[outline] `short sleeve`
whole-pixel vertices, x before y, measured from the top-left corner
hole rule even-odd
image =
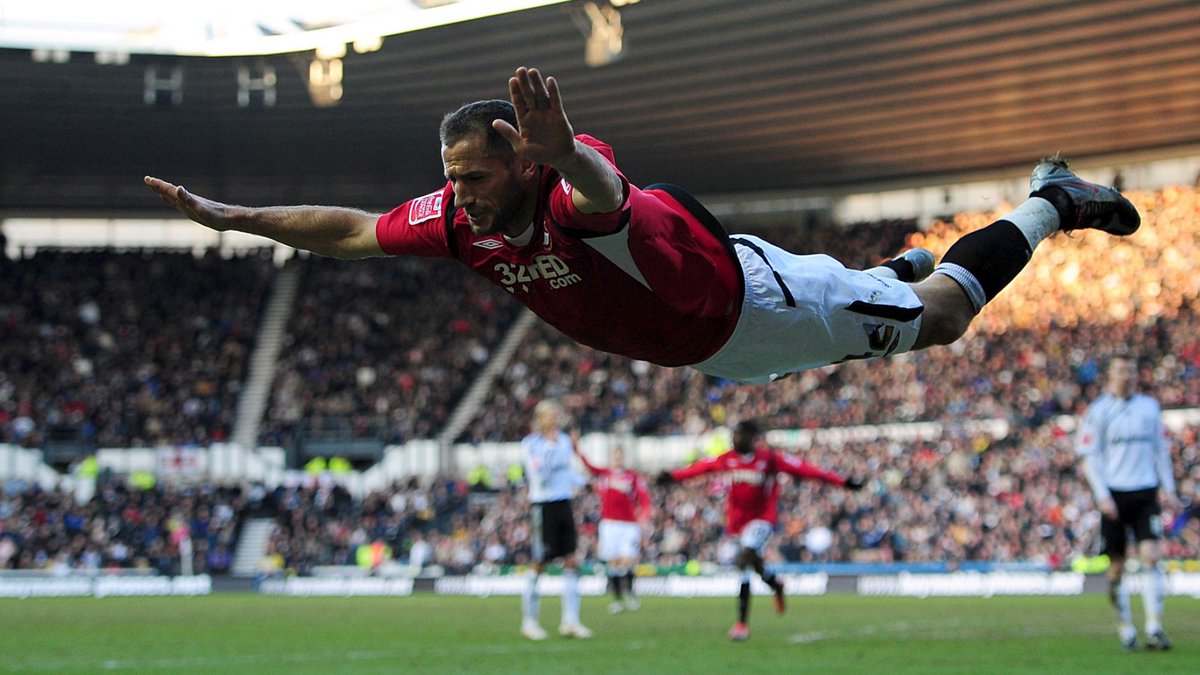
[[[1095,405],[1088,407],[1081,419],[1075,438],[1076,454],[1081,457],[1091,456],[1096,454],[1101,443],[1101,431]]]
[[[608,144],[588,135],[578,135],[576,139],[594,149],[611,164],[621,180],[624,200],[620,209],[611,213],[587,214],[580,212],[575,206],[571,198],[572,185],[561,177],[551,190],[548,200],[548,206],[551,218],[556,222],[570,229],[585,230],[590,232],[607,233],[614,232],[619,229],[624,221],[624,213],[629,207],[629,182],[616,166],[613,150]]]
[[[408,201],[380,217],[376,224],[376,236],[381,249],[389,255],[412,255],[434,257],[450,257],[452,253],[448,236],[447,219],[453,204],[453,193],[448,183],[443,189]]]

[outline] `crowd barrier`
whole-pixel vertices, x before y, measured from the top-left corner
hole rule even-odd
[[[850,593],[863,596],[932,597],[1067,596],[1107,592],[1106,577],[1070,572],[1002,571],[964,571],[929,573],[898,572],[887,574],[844,575],[819,572],[780,574],[789,596],[818,596],[835,593]],[[259,580],[254,591],[262,595],[299,597],[391,597],[428,593],[447,596],[519,597],[526,583],[524,575],[466,575],[435,578],[371,577],[291,577]],[[203,597],[215,592],[246,591],[244,586],[224,588],[207,575],[169,577],[124,575],[58,576],[27,574],[0,574],[0,599],[22,599],[60,597]],[[634,591],[643,598],[663,597],[686,598],[737,596],[741,577],[736,572],[724,571],[714,574],[648,576],[635,579]],[[1200,572],[1173,572],[1166,574],[1166,595],[1200,599]],[[606,595],[607,579],[601,574],[582,575],[578,585],[582,596],[597,597]],[[563,594],[563,577],[543,574],[538,584],[541,595],[556,596]],[[772,590],[755,577],[751,587],[754,595],[769,596]],[[1140,593],[1142,575],[1129,575],[1131,593]]]

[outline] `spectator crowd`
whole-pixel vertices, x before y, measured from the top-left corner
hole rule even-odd
[[[205,445],[228,438],[272,269],[269,254],[256,252],[227,259],[212,253],[197,258],[190,252],[152,251],[73,251],[42,249],[30,258],[0,261],[0,324],[5,338],[0,342],[0,442],[38,448],[57,442],[74,443],[82,447],[148,447],[183,444]]]
[[[313,256],[296,262],[302,266],[302,281],[283,346],[261,439],[262,444],[289,447],[306,439],[333,440],[371,438],[393,443],[435,436],[516,315],[517,303],[451,261],[414,258],[375,259],[348,261]]]
[[[0,569],[45,570],[55,574],[94,573],[114,569],[140,570],[164,575],[229,573],[243,519],[257,508],[253,494],[238,487],[222,487],[209,485],[132,487],[119,480],[103,482],[91,499],[79,504],[72,492],[17,485],[15,480],[0,490]]]
[[[69,492],[8,488],[0,493],[0,568],[93,571],[109,567],[153,569],[166,574],[180,571],[180,538],[191,537],[193,570],[217,574],[228,572],[241,523],[252,514],[275,518],[266,553],[280,571],[307,576],[322,566],[355,566],[360,546],[385,543],[399,563],[419,570],[433,564],[448,573],[488,572],[529,562],[531,533],[523,484],[519,479],[483,489],[456,476],[422,482],[414,478],[356,498],[331,479],[266,489],[259,486],[163,486],[144,491],[110,483],[85,504],[76,504]],[[1066,569],[1073,559],[1094,552],[1099,523],[1086,482],[1079,472],[1071,433],[1054,422],[1021,428],[1002,440],[953,428],[935,438],[916,441],[873,440],[817,443],[797,451],[809,462],[848,474],[870,476],[866,490],[854,493],[782,477],[779,527],[766,557],[769,562],[1032,562],[1049,569]],[[695,560],[728,564],[737,547],[723,534],[725,478],[651,488],[652,512],[643,536],[643,561],[670,568]],[[1192,424],[1171,435],[1181,494],[1200,505],[1200,425]],[[1200,525],[1180,513],[1168,513],[1167,559],[1200,559]],[[582,553],[594,564],[600,500],[587,488],[578,496]]]

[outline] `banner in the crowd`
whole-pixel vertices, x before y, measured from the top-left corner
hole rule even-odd
[[[361,578],[345,577],[341,578],[329,577],[291,577],[286,579],[267,579],[260,582],[259,589],[261,594],[301,597],[324,596],[410,596],[413,591],[413,580],[409,578],[385,578],[373,577]]]
[[[202,475],[206,468],[204,460],[205,455],[197,446],[181,445],[159,447],[155,449],[156,475],[163,477],[185,477],[190,478]]]
[[[112,597],[147,596],[186,596],[209,595],[212,591],[212,578],[207,575],[170,577],[150,576],[142,577],[120,576],[8,577],[0,577],[0,598],[65,597],[77,596]]]
[[[496,576],[474,575],[440,578],[435,581],[434,588],[435,593],[441,595],[460,595],[486,597],[495,595],[504,596],[518,596],[522,594],[527,584],[527,577],[521,573],[516,575]],[[607,577],[587,574],[578,578],[579,593],[584,596],[600,596],[605,594],[607,587]],[[542,575],[538,582],[538,590],[541,595],[550,596],[562,596],[564,587],[563,577],[558,575]]]
[[[730,597],[738,595],[741,576],[736,574],[719,574],[721,575],[639,577],[634,580],[634,590],[637,595],[649,597]],[[496,595],[518,597],[523,591],[528,580],[522,575],[495,576],[470,575],[454,577],[445,577],[435,580],[434,592],[441,595],[466,595],[484,597]],[[823,574],[783,575],[788,595],[823,595],[826,591],[828,576]],[[607,577],[590,575],[579,578],[580,594],[586,596],[602,596],[607,591]],[[562,594],[563,581],[561,576],[542,576],[539,580],[539,593],[550,596]],[[752,591],[759,595],[770,595],[772,590],[756,576],[752,582]]]
[[[708,576],[673,576],[638,578],[635,582],[635,590],[639,595],[671,597],[736,597],[740,591],[741,579],[740,574],[719,574]],[[787,574],[778,576],[784,581],[786,595],[797,595],[810,596],[825,595],[828,584],[828,575],[819,573],[797,575]],[[751,579],[751,592],[756,595],[771,595],[773,590],[756,576]]]
[[[957,572],[949,574],[918,574],[874,575],[860,577],[857,584],[858,595],[922,597],[941,596],[964,597],[988,597],[1006,595],[1082,595],[1085,575],[1077,573],[991,573]]]
[[[971,597],[1053,595],[1078,595],[1084,592],[1085,574],[1074,572],[1033,573],[1009,572],[978,573],[974,572],[959,572],[948,574],[921,574],[867,575],[859,577],[857,584],[858,595],[924,597],[938,596]],[[1200,597],[1200,573],[1173,572],[1166,574],[1166,591],[1168,595]],[[1131,593],[1140,593],[1143,574],[1130,574],[1125,578]]]
[[[1170,596],[1188,596],[1200,599],[1200,573],[1194,572],[1167,572],[1165,576],[1165,593]],[[1146,573],[1137,574],[1127,574],[1123,581],[1130,595],[1142,595],[1143,587],[1146,582]]]

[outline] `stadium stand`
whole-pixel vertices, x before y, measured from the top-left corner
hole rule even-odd
[[[329,454],[331,444],[343,453],[356,442],[365,450],[358,458],[374,463],[384,445],[435,436],[516,315],[518,305],[502,293],[450,261],[417,259],[370,260],[349,262],[313,256],[303,261],[301,286],[280,362],[261,442],[295,450],[299,459]]]
[[[210,443],[228,438],[249,352],[252,347],[261,304],[271,276],[271,260],[255,253],[225,259],[212,253],[198,258],[186,251],[76,251],[41,249],[32,256],[0,264],[0,319],[6,335],[0,347],[0,441],[45,449],[55,463],[67,463],[86,449]]]
[[[35,486],[13,491],[11,484],[0,491],[0,569],[42,569],[58,574],[77,572],[93,574],[118,569],[150,571],[173,576],[183,572],[218,575],[228,573],[243,517],[258,508],[251,495],[240,487],[194,486],[159,486],[141,490],[114,480],[102,486],[92,499],[80,505],[72,494],[58,490],[46,491]],[[180,555],[183,538],[189,539],[192,552],[188,562]]]

